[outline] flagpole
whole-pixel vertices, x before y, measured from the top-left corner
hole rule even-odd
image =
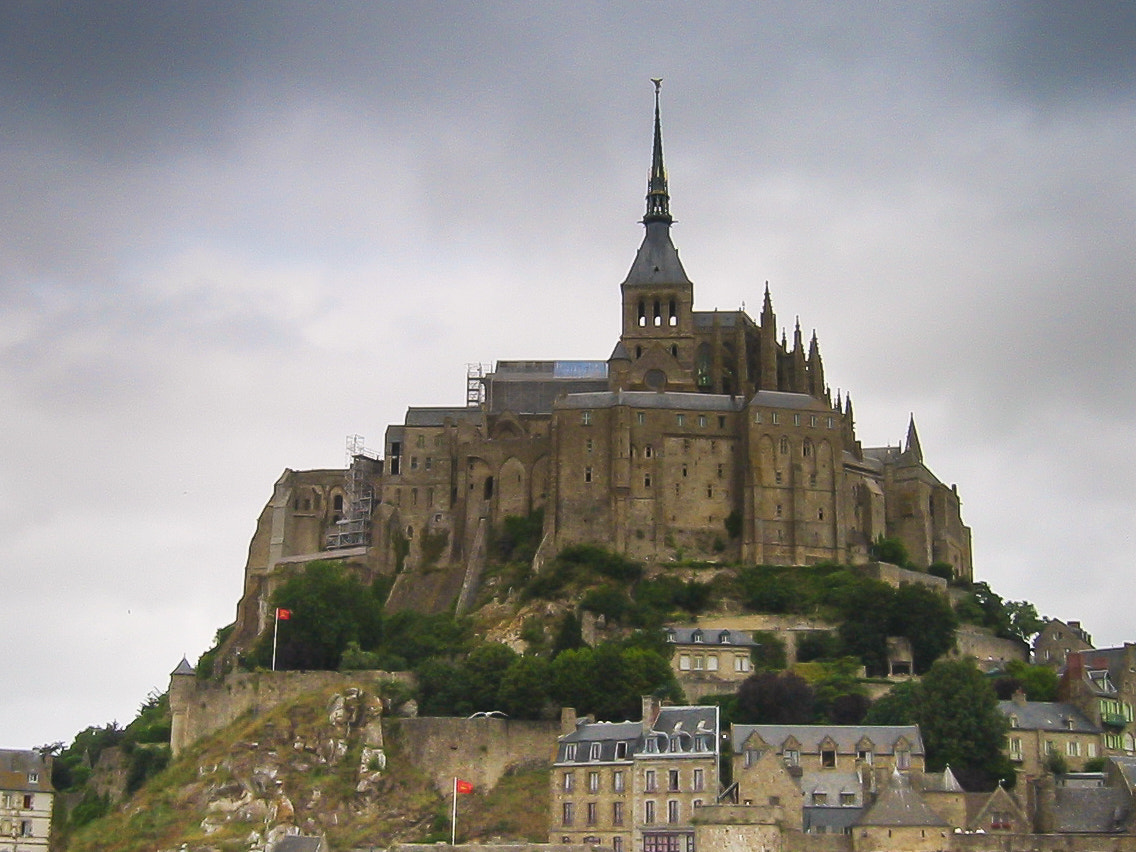
[[[277,643],[279,623],[279,608],[274,608],[274,631],[273,646],[271,670],[275,672],[275,667],[277,652]]]
[[[451,827],[451,846],[456,845],[456,825],[457,803],[457,792],[458,780],[455,775],[453,783],[453,797]]]

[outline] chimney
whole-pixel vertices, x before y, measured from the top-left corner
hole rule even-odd
[[[1072,629],[1076,631],[1080,631],[1081,627],[1080,621],[1071,620],[1066,624]]]
[[[562,736],[572,733],[576,729],[577,719],[577,714],[574,707],[562,707],[561,712],[560,728]]]
[[[641,697],[642,703],[642,728],[644,733],[648,733],[652,730],[661,710],[661,705],[659,699],[651,695],[645,695]]]
[[[1019,687],[1012,695],[1012,702],[1017,705],[1021,706],[1025,706],[1027,702],[1027,697],[1025,692]]]

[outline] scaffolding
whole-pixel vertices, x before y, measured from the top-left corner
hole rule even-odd
[[[373,509],[374,495],[371,476],[378,461],[377,454],[365,448],[363,435],[348,435],[346,441],[346,466],[344,484],[344,514],[335,522],[333,531],[327,535],[327,550],[333,550],[369,546],[371,537],[371,517]]]
[[[492,364],[472,363],[467,363],[467,408],[477,408],[482,406],[486,398],[486,392],[484,380],[487,375],[492,372]]]

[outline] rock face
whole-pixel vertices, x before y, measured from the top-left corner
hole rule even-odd
[[[197,768],[198,782],[185,791],[185,797],[201,807],[204,815],[198,826],[202,834],[219,842],[242,838],[249,852],[272,852],[284,838],[299,835],[322,837],[348,815],[346,811],[366,809],[384,789],[384,771],[387,766],[382,727],[383,705],[381,697],[354,687],[329,695],[321,709],[315,698],[307,708],[296,706],[284,708],[257,726],[255,738],[238,742],[217,762],[201,762]],[[347,802],[340,801],[344,788],[354,793]]]

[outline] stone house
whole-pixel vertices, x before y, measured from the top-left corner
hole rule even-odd
[[[1014,764],[1017,771],[1026,779],[1038,778],[1046,773],[1050,755],[1059,755],[1070,771],[1078,772],[1084,770],[1085,761],[1100,757],[1103,752],[1103,731],[1074,705],[1069,703],[1027,701],[1023,692],[1019,690],[1010,701],[1000,701],[997,708],[1008,718],[1010,725],[1007,734],[1007,755]]]
[[[1044,665],[1059,669],[1063,667],[1069,654],[1074,651],[1093,650],[1091,637],[1081,626],[1079,621],[1063,622],[1057,619],[1048,619],[1043,628],[1034,639],[1032,650],[1032,663],[1039,665]]]
[[[1136,703],[1136,644],[1126,643],[1120,647],[1071,651],[1068,655],[1064,672],[1059,683],[1059,697],[1064,701],[1076,705],[1086,717],[1103,730],[1103,754],[1136,756],[1136,730],[1133,708]]]
[[[589,718],[577,719],[570,709],[562,716],[562,735],[558,738],[550,782],[550,842],[610,847],[615,852],[695,852],[693,821],[700,807],[716,802],[719,791],[718,769],[719,709],[711,706],[661,706],[656,699],[644,697],[642,719],[637,722],[595,722]]]
[[[14,750],[0,749],[0,843],[10,841],[13,848],[32,852],[49,849],[54,792],[51,782],[51,760],[32,750]]]
[[[758,646],[750,632],[737,629],[696,626],[692,627],[667,627],[665,631],[666,641],[674,647],[671,664],[677,680],[688,699],[695,700],[709,694],[732,693],[753,671],[752,652]]]

